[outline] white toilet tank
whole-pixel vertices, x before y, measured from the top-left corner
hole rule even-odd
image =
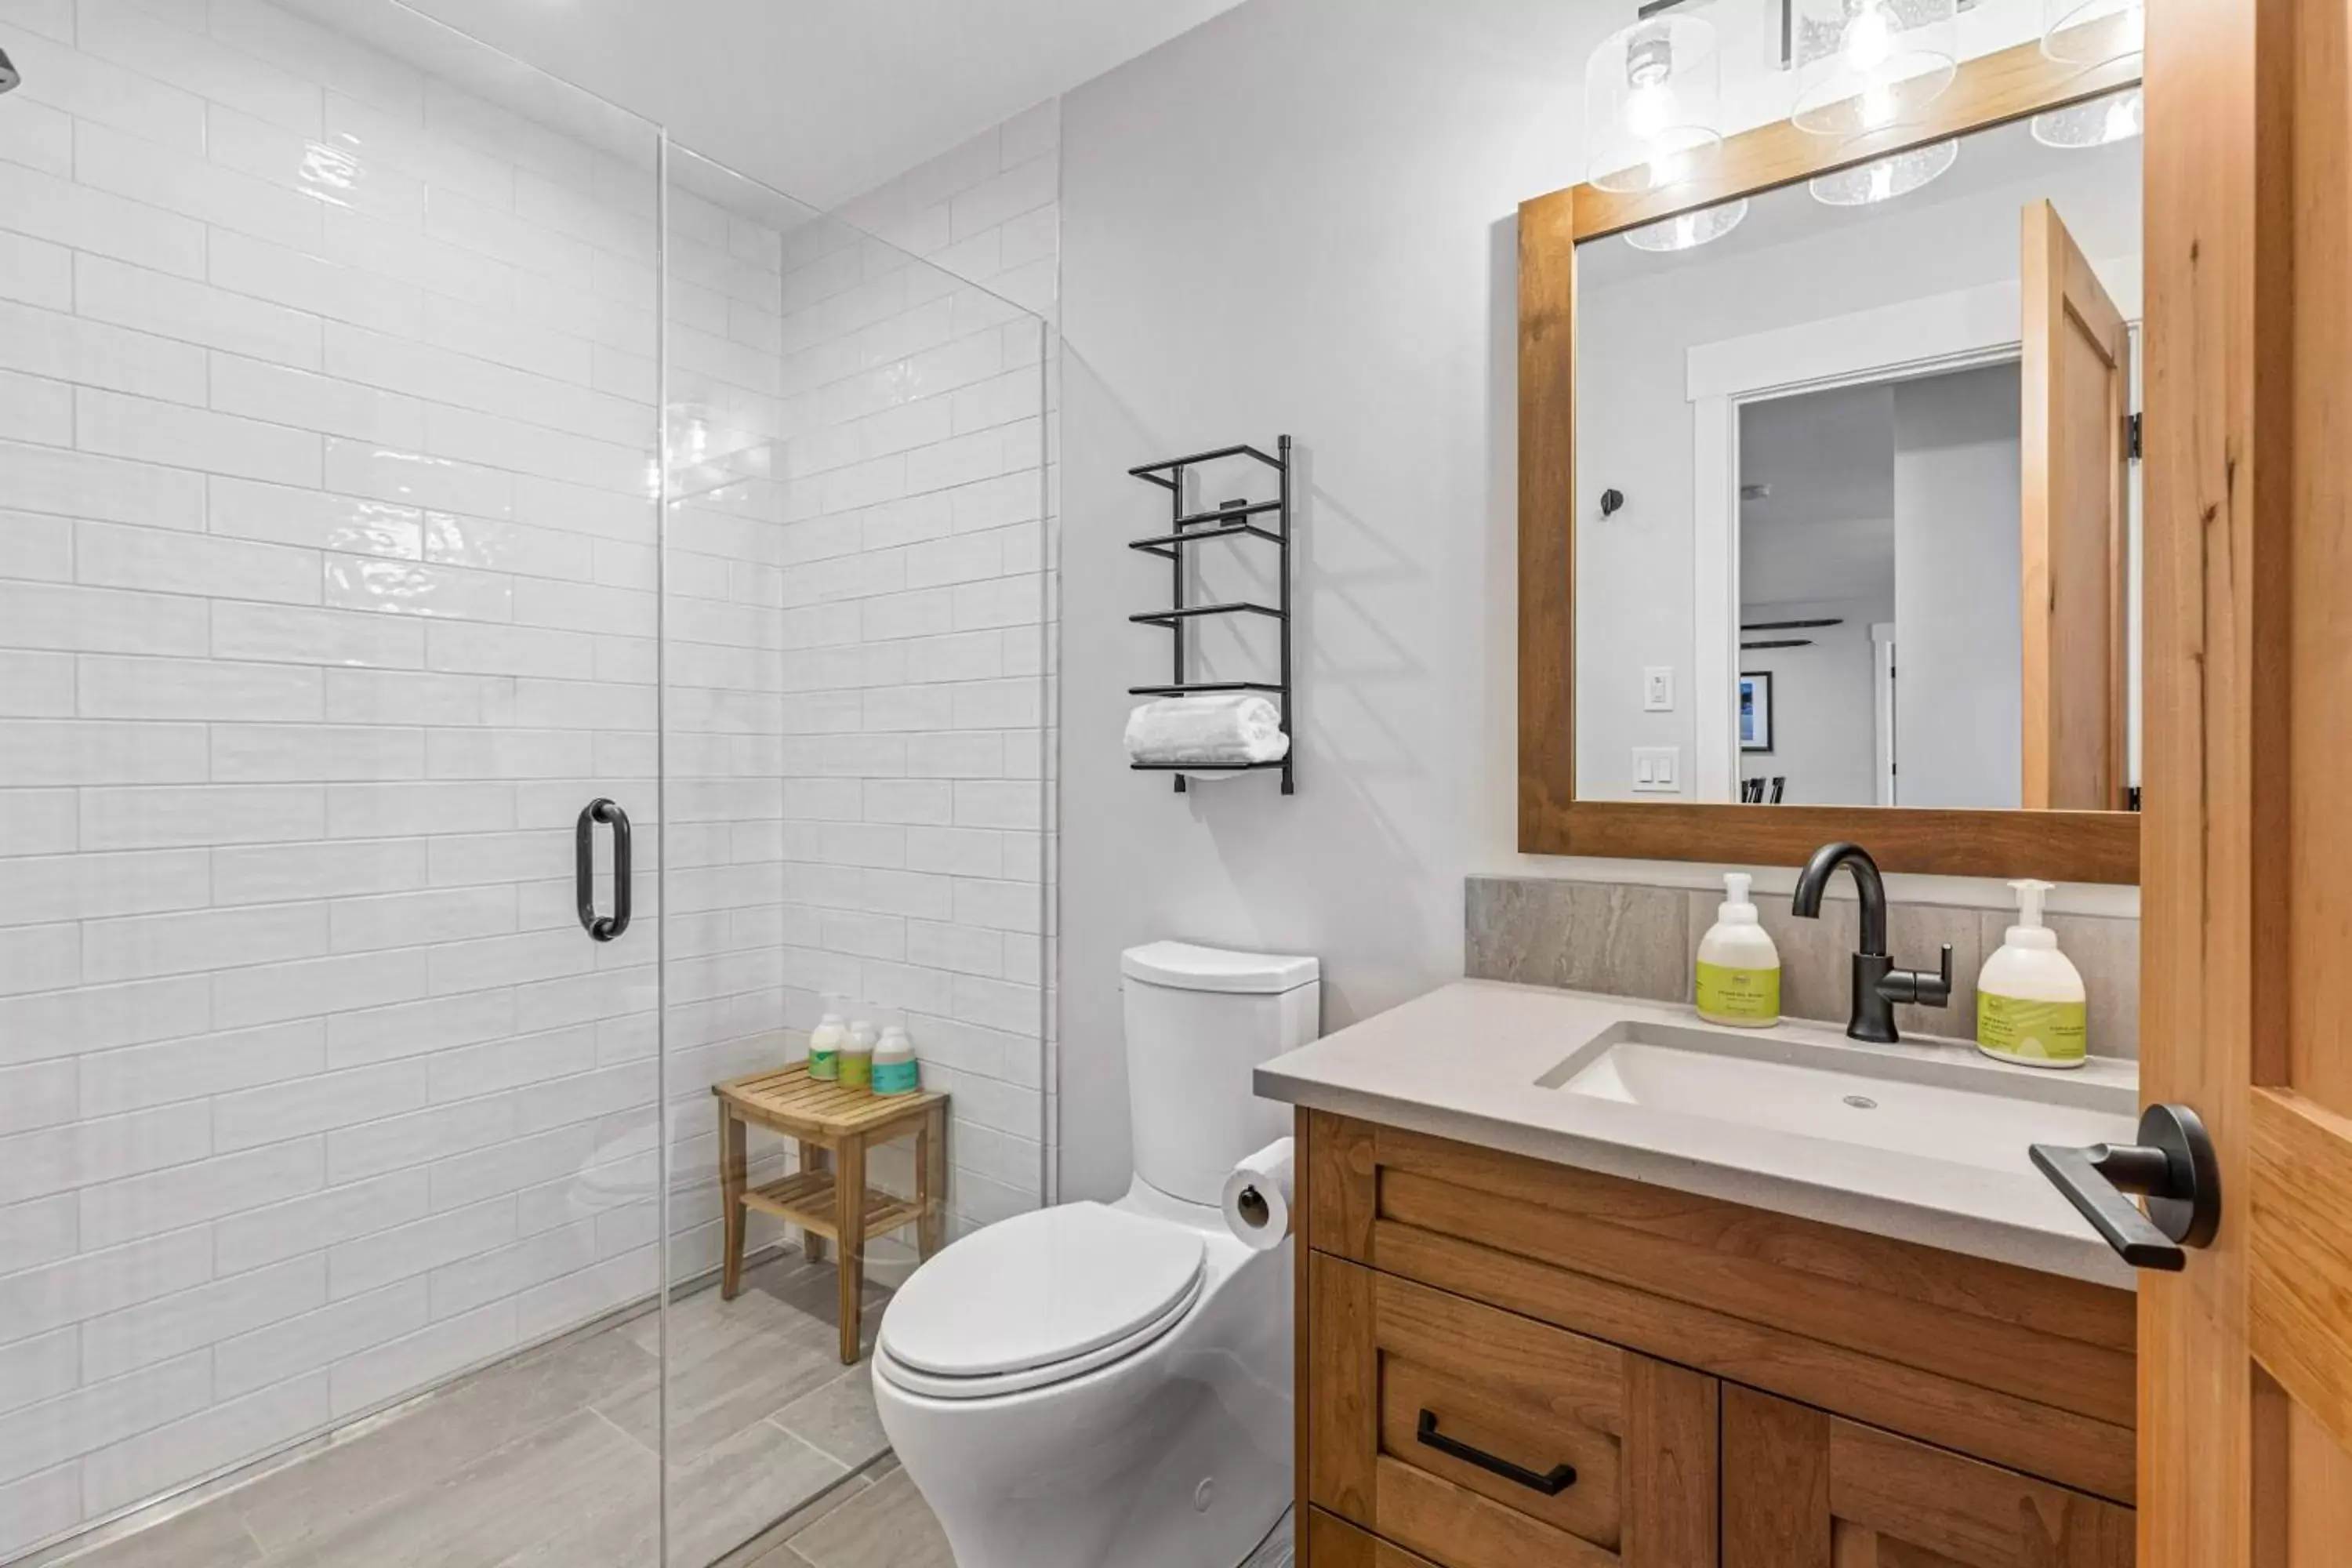
[[[1160,941],[1122,953],[1125,1039],[1136,1174],[1153,1187],[1191,1203],[1219,1205],[1223,1183],[1235,1163],[1291,1130],[1291,1107],[1255,1097],[1251,1080],[1255,1066],[1316,1038],[1319,1032],[1319,966],[1318,959],[1234,952]]]

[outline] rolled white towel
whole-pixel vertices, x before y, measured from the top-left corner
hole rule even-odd
[[[1278,708],[1261,695],[1236,693],[1162,698],[1136,707],[1126,725],[1125,746],[1131,762],[1198,764],[1212,767],[1278,761],[1286,755],[1291,740],[1283,731]]]

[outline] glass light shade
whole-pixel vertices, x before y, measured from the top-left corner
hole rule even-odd
[[[1811,179],[1808,186],[1815,200],[1834,206],[1858,206],[1888,201],[1919,189],[1942,175],[1956,161],[1958,149],[1958,140],[1945,140]]]
[[[1639,194],[1664,188],[1688,177],[1703,155],[1720,142],[1720,58],[1715,26],[1701,16],[1667,15],[1650,18],[1609,37],[1591,53],[1586,70],[1586,141],[1590,183],[1605,191]]]
[[[1790,120],[1801,130],[1822,135],[1851,136],[1916,121],[1955,79],[1958,56],[1958,0],[1796,0],[1791,46],[1800,81]]]
[[[2053,61],[2086,67],[2100,65],[2143,53],[2145,38],[2145,0],[2043,0],[2044,27],[2042,42],[2043,53]]]
[[[1671,252],[1691,249],[1722,237],[1737,227],[1748,214],[1748,202],[1744,198],[1671,217],[1625,232],[1622,238],[1635,249],[1653,252]]]
[[[2102,146],[2141,135],[2144,128],[2144,104],[2142,89],[2136,88],[2033,117],[2031,134],[2042,144],[2058,149],[2077,149]]]

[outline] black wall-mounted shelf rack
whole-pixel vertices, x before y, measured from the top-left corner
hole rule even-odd
[[[1132,615],[1131,622],[1168,628],[1173,644],[1170,682],[1129,688],[1129,696],[1155,698],[1209,693],[1255,692],[1278,697],[1284,731],[1292,742],[1281,761],[1240,764],[1246,771],[1279,771],[1283,795],[1295,794],[1297,745],[1291,636],[1292,536],[1291,437],[1280,436],[1276,457],[1246,443],[1132,468],[1130,475],[1171,492],[1171,531],[1129,542],[1129,548],[1171,561],[1171,607]],[[1279,639],[1279,681],[1197,681],[1188,679],[1187,625],[1202,617],[1254,615],[1276,621]],[[1278,550],[1277,604],[1271,605],[1244,601],[1187,605],[1184,549],[1208,540],[1245,536],[1273,543]],[[1278,477],[1278,498],[1265,502],[1230,501],[1207,511],[1185,512],[1185,473],[1190,468],[1237,458],[1252,458],[1274,469]],[[1136,771],[1173,772],[1176,793],[1187,789],[1181,769],[1202,765],[1134,763]]]

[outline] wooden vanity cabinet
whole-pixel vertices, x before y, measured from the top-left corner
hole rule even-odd
[[[2130,1293],[1311,1110],[1299,1114],[1299,1534],[1305,1568],[2128,1568],[2133,1559],[2135,1311]]]
[[[1316,1505],[1451,1568],[1626,1563],[1640,1568],[1675,1568],[1712,1557],[1717,1532],[1717,1380],[1706,1375],[1339,1258],[1316,1254],[1309,1263],[1309,1382],[1317,1423],[1309,1455],[1308,1495]]]
[[[1721,1440],[1724,1521],[1721,1561],[1729,1568],[2128,1568],[2134,1562],[2135,1514],[2130,1509],[1738,1385],[1723,1389]]]

